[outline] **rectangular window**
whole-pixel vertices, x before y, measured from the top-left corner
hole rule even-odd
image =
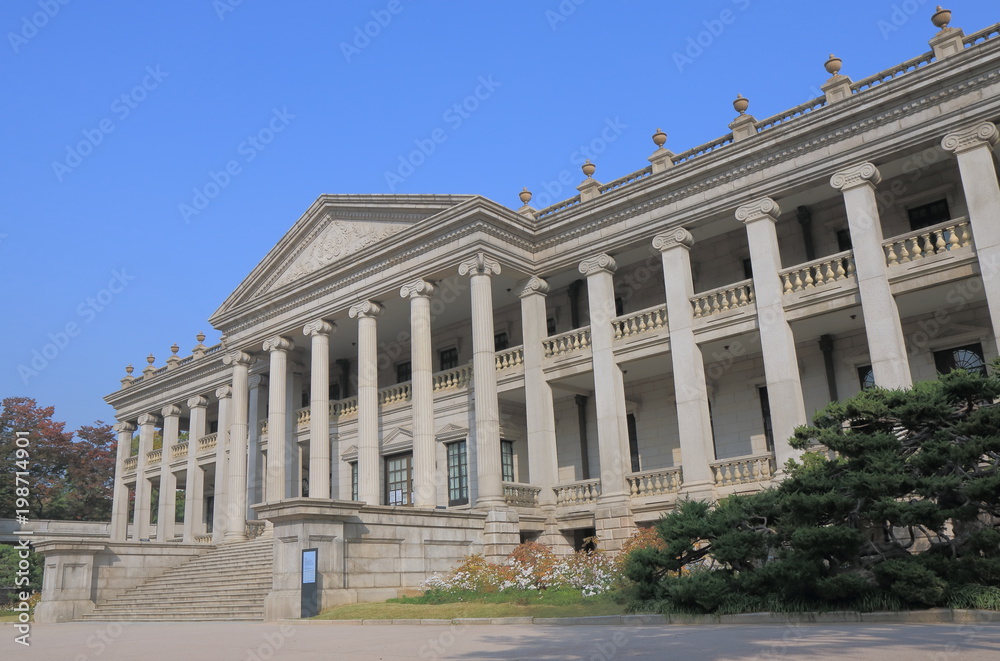
[[[514,459],[513,442],[508,440],[501,440],[502,481],[507,482],[515,482]]]
[[[349,464],[351,472],[351,501],[359,501],[359,479],[358,464],[356,461]]]
[[[836,236],[838,247],[838,252],[842,252],[853,249],[852,241],[849,229],[841,229],[836,231]]]
[[[332,401],[337,401],[341,399],[341,391],[339,383],[331,383],[328,390],[329,400]]]
[[[758,388],[765,436],[767,449],[770,453],[774,451],[774,439],[772,422],[767,389],[763,386]]]
[[[445,349],[439,352],[440,370],[443,371],[453,369],[458,366],[458,349],[456,347]]]
[[[987,376],[986,364],[981,343],[976,343],[934,352],[935,365],[938,373],[944,374],[956,369],[963,369],[969,372]]]
[[[495,351],[502,351],[508,349],[509,347],[508,335],[507,332],[500,332],[495,334]]]
[[[637,429],[636,418],[634,414],[629,413],[627,416],[627,425],[628,439],[631,463],[631,470],[633,473],[641,471],[641,465],[638,444]]]
[[[930,203],[907,209],[911,230],[916,231],[929,226],[944,222],[951,219],[950,213],[946,199],[941,199]]]
[[[742,260],[742,264],[744,276],[744,279],[753,279],[752,261],[749,257]]]
[[[451,443],[446,446],[448,479],[448,496],[449,506],[469,504],[468,487],[467,441],[463,441]]]
[[[546,321],[547,333],[550,336],[556,334],[557,324],[556,326],[556,321],[554,317],[548,317]]]
[[[412,504],[412,453],[405,453],[384,458],[386,494],[385,495],[385,505],[403,506]]]
[[[873,388],[875,384],[873,369],[871,365],[865,365],[857,367],[857,372],[860,386],[862,390]]]
[[[410,361],[397,363],[396,368],[396,383],[403,383],[411,380],[412,376],[412,365]]]
[[[620,316],[624,315],[624,299],[621,297],[615,297],[615,307],[616,313],[615,311],[616,316]]]

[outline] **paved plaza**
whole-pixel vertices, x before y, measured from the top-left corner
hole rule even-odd
[[[9,661],[19,659],[73,661],[202,660],[221,661],[268,660],[360,660],[364,661],[418,659],[505,660],[572,659],[606,661],[613,659],[678,659],[722,661],[740,659],[800,659],[821,660],[875,659],[879,661],[956,660],[994,661],[1000,657],[1000,623],[932,625],[863,624],[732,626],[627,626],[337,625],[196,622],[120,624],[116,623],[80,622],[33,626],[29,649],[14,643],[15,627],[1,626],[0,658]]]

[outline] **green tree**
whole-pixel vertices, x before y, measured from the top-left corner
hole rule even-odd
[[[40,592],[42,583],[43,560],[40,554],[30,550],[28,560],[29,564],[27,577],[28,583],[24,584],[24,576],[18,576],[19,564],[21,560],[18,549],[14,545],[0,544],[0,606],[9,604],[16,601],[20,592]]]
[[[791,444],[805,453],[800,463],[789,462],[788,477],[779,486],[757,494],[726,498],[714,506],[686,501],[656,526],[666,548],[639,550],[629,558],[626,568],[638,600],[659,600],[668,608],[708,612],[761,608],[898,606],[923,607],[943,604],[972,586],[980,586],[996,597],[1000,592],[1000,406],[993,404],[1000,392],[1000,379],[958,370],[905,390],[869,389],[846,401],[832,403],[814,416],[813,426],[797,429]]]

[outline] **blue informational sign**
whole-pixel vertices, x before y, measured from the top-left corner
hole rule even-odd
[[[316,582],[317,549],[308,549],[302,551],[302,584],[312,584]]]

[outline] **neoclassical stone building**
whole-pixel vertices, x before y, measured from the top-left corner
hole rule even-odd
[[[593,534],[607,550],[685,498],[711,499],[767,486],[795,454],[785,441],[814,411],[871,383],[900,389],[956,366],[980,370],[996,354],[1000,329],[1000,198],[995,157],[1000,115],[1000,42],[997,25],[967,37],[939,11],[930,52],[857,82],[840,73],[841,60],[830,56],[822,96],[764,120],[755,119],[739,96],[730,134],[675,155],[658,129],[648,167],[603,184],[588,161],[577,196],[545,209],[534,209],[526,190],[516,211],[476,195],[321,195],[209,320],[225,340],[181,358],[176,344],[164,367],[151,364],[105,399],[117,409],[119,440],[110,546],[120,560],[134,553],[172,558],[260,536],[274,547],[274,579],[267,596],[266,617],[298,616],[301,550],[318,548],[323,604],[385,596],[450,567],[470,551],[499,555],[522,539],[538,539],[568,551]],[[93,554],[94,575],[117,575],[102,553],[59,547],[48,562]],[[153,527],[152,493],[186,492],[183,520],[174,516],[173,499],[161,497]],[[56,585],[47,585],[47,600],[58,600]]]

